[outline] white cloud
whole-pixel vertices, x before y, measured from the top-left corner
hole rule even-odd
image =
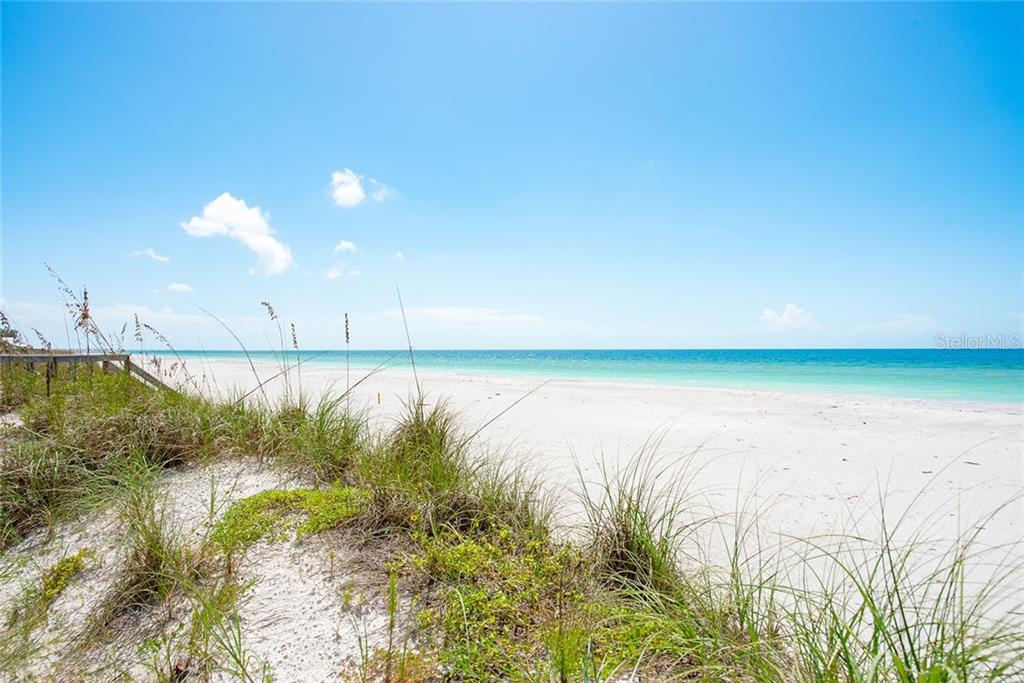
[[[350,252],[355,253],[361,251],[353,242],[346,240],[341,240],[334,246],[334,253],[346,252]]]
[[[154,261],[166,263],[170,261],[170,258],[159,254],[152,248],[145,248],[147,249],[132,252],[131,256],[135,258],[146,257]]]
[[[787,304],[781,313],[773,309],[764,309],[760,319],[771,327],[790,329],[815,329],[820,328],[820,324],[814,319],[814,314],[805,310],[794,304]]]
[[[197,237],[209,237],[217,235],[224,235],[241,242],[257,254],[257,263],[251,271],[262,275],[273,275],[284,271],[294,264],[290,248],[275,238],[274,233],[269,224],[269,215],[261,210],[258,206],[249,207],[244,200],[236,198],[228,193],[224,193],[203,207],[202,216],[195,216],[181,225],[187,234]]]
[[[398,251],[393,254],[393,259],[400,262],[404,262],[407,260],[405,255],[402,251]]]
[[[332,266],[325,271],[325,278],[332,281],[341,278],[345,273],[344,269],[334,266]],[[347,272],[347,277],[350,279],[355,279],[361,276],[361,271],[354,269]]]
[[[383,202],[394,197],[396,193],[392,188],[381,182],[373,178],[369,178],[368,181],[369,185],[373,188],[371,191],[371,198],[378,203]]]
[[[483,323],[506,322],[528,323],[539,322],[543,320],[536,315],[503,309],[472,307],[445,306],[441,307],[405,308],[406,317],[412,320],[439,321],[454,323]],[[402,318],[402,313],[400,309],[393,309],[383,313],[387,318]]]
[[[172,283],[167,286],[166,291],[170,292],[183,293],[189,293],[193,291],[193,289],[190,285],[182,283]]]
[[[340,207],[351,207],[358,206],[365,198],[366,194],[361,181],[361,177],[350,169],[346,168],[341,171],[334,171],[331,175],[331,186],[334,202]]]
[[[367,192],[363,182],[365,180],[370,189],[370,198],[374,201],[380,203],[394,197],[396,193],[393,188],[374,178],[367,178],[348,168],[332,172],[330,183],[333,201],[339,206],[349,208],[360,205],[366,198]]]

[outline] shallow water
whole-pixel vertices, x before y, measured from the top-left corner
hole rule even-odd
[[[704,387],[811,391],[911,398],[1018,403],[1024,401],[1024,349],[941,350],[937,349],[833,349],[823,350],[416,350],[415,359],[418,369],[493,375],[502,374],[548,378],[663,383]],[[408,351],[352,351],[347,358],[353,368],[373,367],[383,363],[391,367],[409,366]],[[346,352],[309,350],[299,353],[305,365],[345,367]],[[179,351],[183,359],[244,360],[245,355],[237,351]],[[271,351],[249,352],[254,360],[277,362],[281,355]],[[294,352],[289,352],[290,363],[295,361]]]

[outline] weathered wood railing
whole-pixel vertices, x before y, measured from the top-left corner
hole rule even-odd
[[[73,369],[80,365],[91,367],[98,365],[106,372],[119,371],[134,377],[151,388],[170,391],[175,390],[131,360],[130,354],[105,354],[58,351],[48,352],[33,350],[25,353],[0,353],[0,368],[5,370],[11,367],[24,366],[30,371],[34,371],[37,364],[45,364],[47,396],[49,395],[52,381],[57,377],[57,369],[60,364],[68,365]]]

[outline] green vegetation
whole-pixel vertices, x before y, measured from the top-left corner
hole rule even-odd
[[[44,571],[37,584],[26,589],[20,599],[19,604],[9,617],[7,625],[9,632],[13,629],[24,636],[45,619],[50,606],[65,590],[72,581],[85,570],[86,560],[94,557],[90,549],[83,549],[74,554],[64,556]],[[13,637],[14,633],[9,633],[9,637]]]
[[[387,647],[364,652],[357,679],[391,681],[610,681],[637,671],[652,680],[946,683],[1024,679],[1024,630],[1012,610],[993,612],[990,606],[1012,595],[1013,580],[1023,575],[1019,560],[998,564],[993,550],[978,550],[971,535],[962,537],[943,555],[893,524],[876,540],[853,537],[793,541],[779,555],[749,544],[753,526],[702,516],[684,488],[657,489],[653,456],[639,457],[633,467],[585,491],[586,522],[572,543],[556,535],[542,490],[520,470],[502,468],[476,453],[450,410],[417,396],[392,428],[375,432],[337,396],[309,406],[295,390],[292,403],[273,407],[257,400],[216,402],[144,388],[124,375],[80,368],[55,377],[48,396],[37,372],[7,367],[0,392],[4,407],[17,410],[26,426],[6,429],[0,443],[0,548],[8,551],[27,536],[110,504],[122,512],[126,558],[111,593],[94,614],[73,655],[81,658],[143,614],[164,614],[137,652],[158,680],[176,680],[188,673],[202,680],[220,672],[244,680],[266,680],[271,672],[247,653],[240,618],[246,587],[234,577],[235,561],[259,539],[294,535],[299,542],[346,543],[372,557],[389,615]],[[240,458],[294,472],[307,483],[303,488],[263,491],[210,514],[209,530],[201,539],[185,537],[166,522],[153,484],[162,472],[224,458]],[[90,560],[84,550],[51,566],[41,578],[40,603],[49,606]],[[703,559],[694,532],[710,524],[735,539],[730,558],[718,569]],[[0,651],[0,674],[12,673],[33,656],[28,637],[7,639]],[[979,565],[995,567],[983,586],[972,585],[970,572]],[[23,614],[12,632],[33,627]]]
[[[68,371],[54,383],[54,392],[46,398],[39,387],[17,407],[26,427],[10,437],[0,453],[0,549],[20,540],[25,533],[42,527],[51,528],[57,520],[69,518],[124,491],[139,467],[166,468],[205,458],[217,450],[219,436],[210,419],[216,410],[201,401],[164,392],[151,392],[121,373],[105,374],[95,368],[80,368],[73,377]],[[33,374],[11,369],[5,373],[4,386],[11,382],[23,388],[34,384],[23,377]]]
[[[415,568],[426,573],[440,587],[437,607],[425,609],[420,615],[420,626],[440,626],[441,636],[440,663],[468,679],[481,680],[530,678],[539,674],[531,664],[548,659],[548,642],[564,634],[566,624],[578,620],[583,610],[582,595],[579,589],[579,555],[570,547],[555,548],[544,537],[528,538],[505,527],[484,535],[466,536],[450,532],[437,537],[418,537],[421,548],[411,561]],[[580,660],[574,657],[563,666],[573,674]]]
[[[126,528],[124,543],[127,550],[127,557],[112,593],[93,617],[91,631],[95,634],[104,632],[110,628],[114,621],[125,614],[159,603],[173,594],[182,592],[204,575],[207,555],[203,546],[195,547],[188,543],[166,524],[153,487],[152,472],[142,470],[139,479],[126,483],[127,493],[123,506],[122,515]]]
[[[39,597],[42,604],[48,607],[65,589],[70,581],[84,571],[86,559],[94,556],[89,549],[83,549],[72,555],[64,557],[47,570],[42,577]]]
[[[365,508],[365,496],[362,491],[351,487],[332,486],[320,489],[267,490],[234,503],[216,524],[210,539],[219,546],[227,558],[231,558],[262,538],[274,532],[280,535],[286,530],[280,525],[284,517],[298,515],[305,517],[295,529],[298,536],[321,533],[336,527],[360,513]]]

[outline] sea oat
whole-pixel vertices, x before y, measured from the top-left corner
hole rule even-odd
[[[170,345],[168,339],[152,326],[148,324],[143,324],[143,327],[148,331],[159,341],[163,344],[169,347]]]
[[[260,304],[265,307],[269,315],[271,320],[277,320],[277,315],[272,305],[266,300],[261,300]]]
[[[350,366],[349,353],[350,337],[349,316],[347,312],[344,313],[344,329],[346,349],[346,395],[348,395],[351,389],[350,380]],[[350,406],[351,401],[350,395],[347,400]]]
[[[79,307],[79,315],[76,324],[79,328],[89,332],[90,328],[91,319],[89,297],[87,288],[83,288],[83,294],[81,303]]]
[[[42,347],[48,350],[52,348],[51,343],[47,339],[37,328],[33,327],[32,329],[35,334],[40,342]]]

